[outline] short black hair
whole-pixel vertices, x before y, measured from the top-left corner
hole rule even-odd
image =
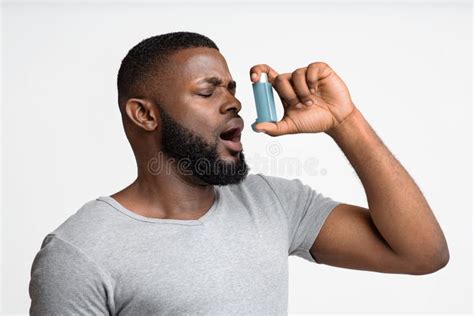
[[[117,78],[118,102],[121,109],[128,99],[135,97],[139,98],[148,96],[153,84],[163,71],[170,55],[182,49],[198,47],[204,47],[213,48],[219,50],[216,44],[209,38],[203,35],[192,32],[172,32],[151,37],[143,40],[133,47],[124,58],[121,63]]]

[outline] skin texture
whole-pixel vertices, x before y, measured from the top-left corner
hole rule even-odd
[[[449,252],[444,235],[430,207],[412,178],[388,150],[353,103],[348,90],[341,78],[325,63],[316,62],[289,73],[279,74],[268,65],[262,64],[250,67],[251,82],[257,81],[261,73],[265,72],[281,99],[284,109],[283,119],[276,123],[258,123],[255,128],[273,137],[289,134],[304,133],[326,133],[337,143],[358,174],[366,192],[369,208],[346,204],[338,205],[327,219],[310,252],[319,263],[345,268],[391,273],[418,274],[432,273],[446,265],[449,259]],[[236,117],[242,106],[236,97],[231,76],[224,58],[217,50],[208,48],[191,48],[180,51],[172,56],[171,75],[161,82],[155,96],[145,99],[131,98],[125,106],[124,127],[137,159],[138,177],[130,186],[112,196],[121,204],[139,214],[150,217],[182,219],[197,219],[207,212],[214,200],[214,192],[211,186],[192,177],[181,175],[172,165],[168,173],[151,174],[147,167],[149,161],[157,156],[161,149],[160,114],[155,102],[159,96],[161,105],[173,118],[211,144],[230,120]],[[230,162],[238,160],[239,155],[226,149],[220,142],[216,147],[220,158]],[[211,76],[219,77],[223,82],[216,87],[205,83],[197,83],[200,79]],[[210,93],[212,97],[207,98],[200,95]]]
[[[288,74],[279,74],[267,65],[256,65],[250,69],[251,81],[257,81],[261,72],[266,72],[284,104],[284,116],[280,122],[255,124],[256,129],[273,136],[297,133],[312,133],[325,132],[337,143],[356,171],[365,189],[369,208],[346,204],[338,205],[328,217],[310,251],[317,262],[338,267],[379,272],[411,274],[415,275],[432,273],[445,266],[449,260],[449,252],[444,235],[431,209],[420,190],[411,177],[385,146],[353,103],[346,85],[328,65],[322,62],[317,62]]]

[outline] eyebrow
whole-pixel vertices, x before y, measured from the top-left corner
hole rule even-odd
[[[220,78],[216,77],[207,77],[198,81],[197,83],[204,83],[202,82],[213,84],[211,85],[217,86],[221,85],[223,82]],[[233,89],[236,88],[237,84],[236,81],[232,80],[230,81],[229,82],[228,87],[229,89]]]

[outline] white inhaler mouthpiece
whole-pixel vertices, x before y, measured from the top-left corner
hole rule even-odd
[[[268,77],[267,73],[264,72],[260,74],[259,83],[268,83]]]

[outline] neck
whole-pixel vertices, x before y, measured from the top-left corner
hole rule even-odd
[[[149,164],[139,164],[138,172],[138,176],[135,181],[123,190],[111,195],[118,202],[128,209],[143,216],[156,218],[179,219],[187,220],[198,219],[207,212],[214,202],[215,197],[214,186],[206,184],[199,184],[188,175],[185,175],[176,168],[176,164],[169,165],[164,168],[153,170]]]

